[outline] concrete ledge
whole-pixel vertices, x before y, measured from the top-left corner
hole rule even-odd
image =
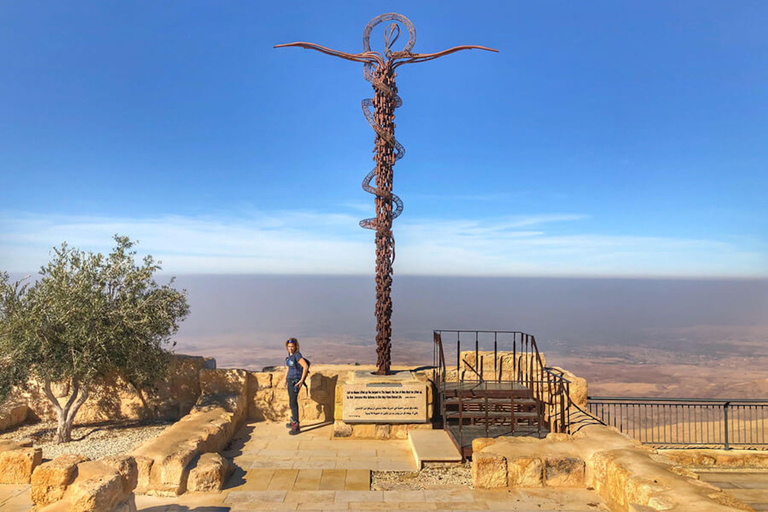
[[[705,468],[709,467],[732,468],[745,468],[768,469],[768,451],[740,450],[696,449],[668,449],[657,451],[675,463],[685,466]]]
[[[421,468],[424,462],[454,462],[459,463],[462,461],[462,457],[456,445],[450,435],[444,430],[414,430],[408,431],[408,437],[417,468]]]

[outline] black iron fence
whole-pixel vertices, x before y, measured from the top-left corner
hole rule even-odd
[[[658,447],[675,446],[741,448],[768,448],[768,400],[734,399],[730,400],[714,399],[693,399],[614,397],[588,397],[588,410],[592,415],[642,443]]]

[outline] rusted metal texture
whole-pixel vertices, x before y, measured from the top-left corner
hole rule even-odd
[[[278,45],[274,47],[301,47],[364,64],[364,77],[374,87],[374,97],[362,100],[363,113],[376,134],[375,141],[375,166],[364,178],[361,188],[375,196],[375,217],[360,221],[360,227],[376,231],[376,269],[377,369],[377,374],[390,374],[391,318],[392,310],[391,291],[395,246],[392,231],[393,220],[401,214],[403,207],[401,199],[392,192],[393,182],[393,166],[404,154],[404,148],[395,138],[394,110],[403,104],[397,93],[395,69],[401,65],[427,61],[462,50],[475,49],[498,51],[486,47],[470,45],[454,47],[437,53],[425,54],[412,53],[416,37],[414,25],[406,17],[396,13],[386,13],[373,18],[365,28],[363,36],[363,53],[352,54],[330,49],[313,43],[299,42]],[[384,53],[371,50],[370,37],[374,27],[386,21],[393,21],[385,30]],[[393,46],[401,34],[401,25],[408,31],[408,40],[401,51],[393,51]]]

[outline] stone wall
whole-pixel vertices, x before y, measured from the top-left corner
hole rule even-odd
[[[117,376],[111,376],[93,387],[90,397],[80,409],[75,420],[75,424],[97,423],[109,420],[122,419],[131,420],[144,418],[177,419],[188,413],[201,394],[199,372],[205,368],[215,368],[215,359],[192,356],[175,355],[172,360],[168,377],[157,383],[154,388],[143,393],[145,404],[137,392],[128,384]],[[31,418],[49,421],[56,421],[56,414],[52,404],[46,397],[41,383],[32,381],[25,389],[14,389],[11,396],[0,408],[0,432],[8,429]],[[69,382],[53,384],[52,391],[62,405],[70,394]]]

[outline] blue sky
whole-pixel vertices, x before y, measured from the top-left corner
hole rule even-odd
[[[63,241],[90,250],[108,251],[113,233],[129,235],[173,273],[373,274],[373,232],[358,228],[357,221],[373,215],[373,198],[359,187],[370,168],[374,135],[360,111],[360,101],[373,93],[360,65],[301,49],[273,49],[274,44],[305,40],[349,52],[361,51],[362,31],[368,20],[383,12],[401,12],[414,22],[418,36],[414,51],[427,53],[466,43],[497,47],[499,54],[470,51],[399,69],[398,84],[404,106],[396,111],[397,135],[407,153],[395,167],[395,191],[405,202],[404,214],[394,223],[397,248],[396,274],[684,277],[768,277],[768,47],[766,2],[656,1],[365,2],[95,1],[1,2],[0,27],[0,169],[3,193],[0,208],[0,270],[33,271],[49,259],[49,249]]]

